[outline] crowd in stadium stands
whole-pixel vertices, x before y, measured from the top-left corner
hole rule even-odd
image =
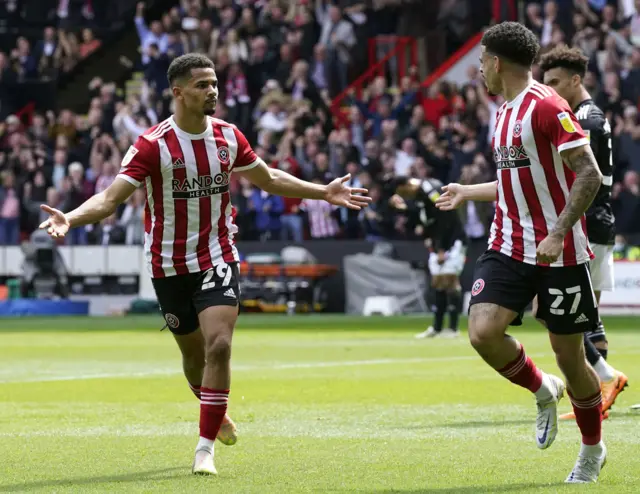
[[[43,30],[41,39],[33,41],[24,36],[17,37],[15,45],[8,53],[0,52],[0,82],[19,82],[26,79],[38,78],[44,80],[54,80],[58,74],[72,70],[80,60],[84,59],[100,47],[101,41],[95,37],[91,27],[94,14],[91,0],[83,0],[79,2],[72,0],[59,0],[57,8],[53,2],[42,2],[40,14],[36,17],[51,18],[52,22]],[[28,24],[29,18],[25,19],[25,10],[29,10],[30,15],[37,15],[17,0],[7,0],[0,7],[0,18],[19,25],[20,20]]]
[[[241,240],[323,238],[416,239],[411,219],[393,212],[382,198],[382,181],[389,175],[433,176],[445,183],[452,181],[471,183],[494,179],[495,173],[490,146],[496,111],[502,101],[488,96],[477,68],[469,68],[467,82],[459,87],[444,81],[422,90],[415,67],[392,87],[390,77],[378,77],[358,96],[352,90],[347,97],[349,125],[335,128],[329,110],[331,99],[348,87],[347,73],[353,71],[359,49],[371,35],[394,32],[398,0],[345,0],[334,5],[324,0],[267,1],[185,0],[157,20],[145,18],[145,3],[138,4],[134,22],[140,38],[139,68],[145,75],[140,90],[120,97],[115,85],[95,77],[88,89],[92,97],[86,116],[65,111],[36,114],[28,127],[12,115],[0,127],[0,244],[15,244],[35,229],[42,217],[38,207],[42,202],[70,211],[94,193],[102,191],[114,180],[123,153],[145,129],[168,117],[173,109],[165,70],[174,57],[189,51],[206,52],[215,61],[221,89],[217,117],[236,123],[266,162],[303,178],[324,183],[349,171],[353,184],[369,187],[375,203],[367,211],[334,210],[322,201],[302,201],[270,196],[242,180],[233,181],[232,190]],[[525,23],[540,35],[543,51],[563,42],[580,46],[592,60],[585,83],[598,105],[606,111],[614,133],[615,184],[613,189],[618,232],[617,256],[636,255],[625,239],[640,235],[640,118],[640,0],[526,1]],[[63,65],[82,55],[81,45],[70,50],[64,47],[60,31],[50,30],[33,51],[18,40],[15,53],[0,55],[0,79],[15,77],[32,70],[44,76],[52,58]],[[117,215],[91,228],[74,230],[67,241],[73,244],[142,243],[144,191],[140,190]],[[480,206],[465,219],[470,237],[486,237],[492,210]],[[464,22],[450,17],[469,0],[445,0],[441,15],[443,22]],[[85,53],[96,45],[87,32]]]

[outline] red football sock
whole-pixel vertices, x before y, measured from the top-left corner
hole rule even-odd
[[[219,431],[221,425],[225,416],[228,404],[229,390],[217,390],[200,387],[201,397],[200,420],[200,436],[207,439],[215,440]]]
[[[602,421],[602,398],[600,390],[595,394],[583,399],[575,399],[567,389],[567,392],[572,403],[574,412],[576,417],[576,421],[582,435],[582,442],[586,445],[596,445],[601,441]]]
[[[524,349],[521,345],[519,353],[517,358],[498,371],[503,376],[512,382],[527,389],[534,393],[539,390],[542,384],[542,373],[525,353]]]
[[[189,386],[194,395],[199,399],[201,399],[201,387],[199,386],[195,386],[190,383],[188,383]]]

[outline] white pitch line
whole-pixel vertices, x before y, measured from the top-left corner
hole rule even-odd
[[[477,358],[476,356],[458,356],[456,357],[434,357],[430,358],[424,357],[397,359],[392,358],[363,360],[345,361],[312,362],[302,363],[294,363],[276,364],[272,366],[244,366],[240,365],[239,368],[234,368],[231,370],[250,371],[254,370],[285,369],[325,368],[332,367],[344,367],[365,365],[382,365],[406,363],[418,363],[469,360]]]
[[[373,359],[363,360],[341,361],[299,362],[256,365],[246,364],[232,365],[232,372],[244,372],[299,369],[306,369],[384,365],[399,364],[414,364],[436,362],[442,362],[465,361],[479,359],[481,358],[475,355],[468,356],[434,357],[400,358]],[[44,376],[21,378],[8,378],[0,379],[0,384],[69,381],[120,378],[142,378],[158,376],[173,376],[182,374],[181,370],[152,369],[145,371],[133,372],[81,374],[74,374],[58,376]],[[528,355],[532,358],[543,358],[551,355],[546,353]],[[618,355],[629,354],[637,355],[637,352],[610,352]]]
[[[448,362],[481,359],[473,354],[468,356],[435,357],[401,358],[371,359],[367,360],[338,361],[300,362],[260,365],[247,365],[240,364],[232,367],[232,371],[242,372],[280,370],[325,368],[401,364],[412,364],[436,362]],[[0,384],[8,383],[47,382],[84,380],[118,378],[130,378],[179,375],[183,372],[179,370],[158,370],[134,372],[81,374],[76,374],[57,376],[47,376],[11,379],[11,378],[0,379]],[[546,357],[548,354],[535,354],[530,356],[535,358]]]
[[[60,381],[90,380],[95,379],[120,378],[126,378],[147,377],[163,375],[171,376],[181,374],[181,371],[173,370],[151,370],[147,371],[122,373],[105,373],[64,375],[60,376],[48,376],[12,379],[0,379],[0,384],[17,383],[53,382]]]

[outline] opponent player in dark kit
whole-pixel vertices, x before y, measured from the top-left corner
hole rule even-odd
[[[590,271],[596,299],[599,304],[602,291],[612,291],[614,287],[613,252],[615,233],[614,217],[611,202],[611,191],[613,180],[613,164],[611,126],[601,109],[597,107],[582,82],[587,70],[588,60],[579,49],[560,46],[547,53],[541,58],[540,67],[543,71],[545,84],[551,87],[569,103],[587,136],[603,177],[601,186],[591,206],[586,213],[588,239],[595,258],[590,263]],[[598,328],[585,334],[584,341],[587,359],[600,378],[603,401],[603,418],[608,418],[608,411],[614,403],[617,397],[627,386],[628,379],[625,374],[615,369],[607,363],[608,344],[603,323],[599,319]],[[576,414],[566,413],[560,419],[574,419]]]
[[[464,267],[466,250],[466,238],[458,213],[440,210],[434,205],[442,193],[442,183],[432,178],[420,179],[405,177],[398,177],[388,182],[387,187],[393,194],[390,200],[392,206],[400,210],[407,210],[406,200],[411,200],[416,206],[418,218],[416,222],[419,227],[431,250],[428,261],[428,265],[432,286],[435,291],[434,300],[434,323],[427,330],[416,335],[417,338],[429,338],[438,336],[453,338],[459,335],[458,325],[459,317],[462,307],[462,292],[459,278]],[[443,328],[444,315],[449,312],[449,328]]]

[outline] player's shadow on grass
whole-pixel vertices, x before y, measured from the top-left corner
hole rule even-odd
[[[173,467],[162,469],[152,470],[134,473],[128,473],[120,475],[109,475],[94,477],[69,478],[56,480],[55,479],[0,486],[0,492],[23,492],[27,490],[49,488],[76,487],[86,485],[113,483],[138,482],[142,481],[155,480],[159,481],[168,480],[179,476],[184,477],[188,471],[185,467]]]
[[[532,482],[528,483],[513,484],[501,486],[484,486],[480,485],[476,486],[454,487],[415,489],[399,489],[381,490],[369,491],[373,494],[456,494],[475,493],[498,493],[519,492],[526,489],[534,489],[546,487],[558,487],[565,484],[562,482]]]
[[[443,423],[424,425],[404,425],[400,428],[404,430],[411,429],[415,430],[420,429],[447,428],[475,428],[516,425],[528,425],[532,424],[532,419],[513,419],[511,420],[507,420],[501,421],[497,420],[487,421],[471,421],[457,422]]]
[[[448,428],[473,428],[490,427],[494,427],[498,425],[502,426],[507,425],[529,425],[533,424],[532,419],[513,419],[509,420],[472,421],[456,422],[440,424],[437,426]]]

